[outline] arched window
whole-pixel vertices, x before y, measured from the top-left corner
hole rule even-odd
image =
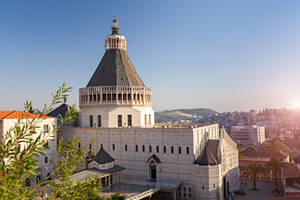
[[[156,152],[159,153],[159,146],[157,144],[156,148]]]
[[[171,151],[172,155],[174,152],[174,148],[175,147],[171,146]]]

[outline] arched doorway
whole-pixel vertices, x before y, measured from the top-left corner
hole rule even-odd
[[[148,167],[148,174],[149,172],[148,179],[148,184],[153,185],[155,185],[158,181],[159,183],[159,171],[160,173],[159,168],[160,170],[159,165],[161,163],[160,159],[154,154],[152,156],[147,159]]]
[[[152,161],[151,160],[149,167],[150,176],[150,180],[153,182],[156,182],[157,180],[157,174],[156,167],[156,163],[155,163]]]

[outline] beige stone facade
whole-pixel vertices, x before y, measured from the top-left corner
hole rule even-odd
[[[217,186],[223,194],[223,182],[226,178],[226,183],[229,187],[229,192],[237,190],[239,177],[238,172],[238,153],[236,145],[227,135],[224,131],[219,134],[219,128],[217,124],[200,127],[164,127],[142,128],[131,127],[117,128],[63,128],[59,134],[59,137],[63,137],[66,141],[75,136],[80,136],[80,147],[87,151],[97,152],[102,147],[115,159],[115,163],[125,168],[121,175],[121,182],[128,183],[146,185],[151,181],[151,170],[149,162],[146,162],[154,153],[162,163],[156,164],[156,184],[160,184],[164,189],[173,186],[176,188],[178,199],[215,199]],[[195,160],[200,156],[208,139],[216,140],[220,139],[221,160],[221,164],[204,166],[195,164]],[[83,160],[78,169],[83,169],[85,165]]]
[[[82,148],[87,152],[91,151],[97,153],[101,147],[114,159],[114,164],[125,168],[120,175],[120,182],[128,184],[150,185],[158,190],[169,191],[173,192],[174,199],[188,200],[205,199],[216,199],[218,189],[221,195],[221,199],[238,189],[239,183],[238,156],[237,146],[228,136],[224,129],[220,130],[218,124],[214,124],[199,126],[186,126],[154,125],[154,113],[152,109],[152,92],[151,88],[146,87],[136,72],[126,53],[126,42],[125,37],[119,35],[119,28],[116,18],[113,22],[112,33],[105,40],[106,51],[98,67],[86,87],[79,90],[79,105],[81,110],[79,127],[74,128],[66,127],[61,129],[57,136],[64,138],[65,142],[76,136],[80,136],[80,143],[77,148]],[[87,162],[83,160],[77,169],[84,169]]]

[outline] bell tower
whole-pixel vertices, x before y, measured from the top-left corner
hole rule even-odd
[[[105,38],[105,53],[100,62],[96,70],[85,88],[79,88],[79,106],[81,110],[80,119],[80,127],[107,127],[111,128],[116,127],[150,127],[154,125],[154,113],[152,109],[152,92],[151,88],[146,87],[136,71],[126,52],[127,46],[126,38],[119,34],[120,27],[115,16],[111,30],[112,28],[112,33]]]

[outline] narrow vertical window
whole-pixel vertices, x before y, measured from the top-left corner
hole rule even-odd
[[[44,125],[43,129],[44,133],[48,133],[49,132],[49,128],[48,124],[44,124]]]
[[[80,150],[81,146],[80,141],[78,144],[78,147]]]
[[[147,117],[146,113],[144,118],[145,122],[145,126],[147,126]]]
[[[128,147],[127,149],[127,144],[125,144],[125,151],[127,151]]]
[[[153,146],[149,145],[149,152],[152,152],[152,147]]]
[[[178,149],[178,153],[181,154],[181,146],[179,146]]]
[[[175,147],[171,146],[171,151],[172,155],[174,152],[174,148]]]
[[[156,148],[156,152],[159,153],[159,146],[157,144]]]
[[[122,127],[122,115],[118,115],[118,127]]]
[[[166,152],[166,147],[165,145],[163,149],[165,150],[163,150],[165,154]]]
[[[189,147],[186,147],[186,153],[189,154]]]
[[[145,145],[142,146],[142,151],[145,152]]]
[[[112,148],[114,152],[115,150],[115,144],[112,144]]]
[[[136,145],[136,152],[138,152],[138,145]]]
[[[47,163],[48,163],[48,159],[47,155],[44,159],[44,162]]]
[[[91,114],[89,117],[90,125],[90,127],[93,127],[93,116]]]
[[[98,127],[101,127],[102,125],[101,119],[101,115],[98,115]]]
[[[92,144],[90,143],[89,145],[89,149],[92,149]]]
[[[128,126],[132,126],[132,115],[128,115],[127,118],[128,116],[127,121]]]

